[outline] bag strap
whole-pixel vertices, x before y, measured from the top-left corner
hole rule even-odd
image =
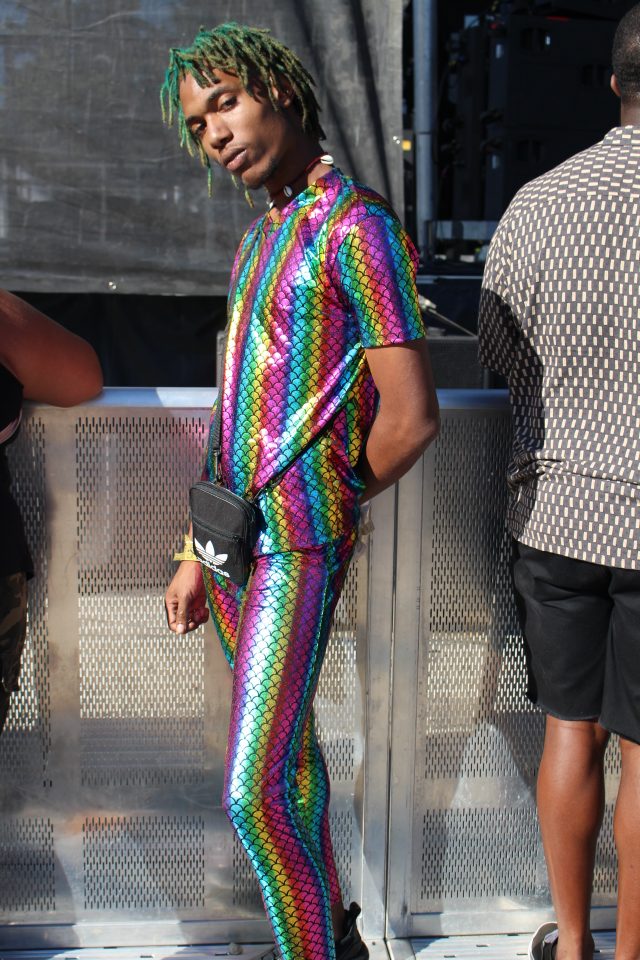
[[[210,446],[213,464],[215,482],[222,484],[221,460],[222,448],[222,418],[223,390],[221,385],[218,390],[215,412],[210,434]],[[345,405],[346,401],[338,407],[320,432],[310,439],[296,455],[288,462],[262,487],[250,498],[250,502],[254,502],[258,496],[276,485],[293,464],[332,424]],[[225,354],[228,330],[228,326],[225,332]]]
[[[343,403],[336,410],[320,432],[314,436],[265,484],[250,498],[246,498],[252,503],[262,494],[277,485],[284,475],[297,459],[305,453],[330,427],[339,414],[345,408]],[[215,482],[222,484],[221,463],[221,422],[222,400],[222,388],[219,388],[216,409],[211,429],[210,440]]]
[[[222,386],[220,386],[217,397],[216,408],[212,425],[210,439],[215,481],[220,483],[222,478],[220,464],[221,458],[222,406],[223,399],[222,390]]]

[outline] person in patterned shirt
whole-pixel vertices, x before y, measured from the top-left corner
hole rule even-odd
[[[339,171],[319,147],[323,135],[311,78],[295,54],[264,31],[231,23],[200,32],[190,48],[172,51],[163,93],[166,121],[177,119],[181,139],[211,172],[211,163],[221,165],[249,192],[265,187],[271,206],[244,234],[233,266],[229,296],[227,344],[222,389],[222,476],[226,487],[258,504],[263,521],[247,586],[239,589],[190,560],[183,560],[165,596],[169,627],[179,634],[196,627],[208,617],[205,595],[233,673],[233,694],[223,804],[257,874],[280,954],[286,960],[363,960],[369,955],[356,927],[359,906],[343,907],[328,827],[329,780],[314,728],[311,708],[332,617],[355,542],[360,504],[393,483],[414,463],[438,431],[438,412],[415,283],[417,259],[413,246],[386,200]],[[205,477],[212,478],[212,465],[207,458]]]
[[[529,698],[547,713],[545,739],[537,786],[538,812],[557,922],[545,923],[532,938],[529,956],[535,960],[586,960],[593,956],[590,910],[597,839],[603,819],[605,793],[604,754],[611,732],[620,736],[622,773],[613,820],[619,872],[616,959],[640,958],[640,613],[640,342],[638,261],[640,250],[640,4],[619,22],[614,41],[612,89],[621,99],[621,123],[597,143],[521,189],[503,217],[491,243],[483,279],[479,325],[481,362],[508,379],[513,415],[513,444],[509,475],[508,526],[514,539],[514,582],[526,648]]]

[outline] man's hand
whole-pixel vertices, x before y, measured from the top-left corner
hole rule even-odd
[[[167,590],[165,597],[165,603],[168,625],[173,632],[183,634],[195,629],[209,619],[209,612],[206,600],[206,594],[200,564],[194,561],[186,560],[181,563]]]

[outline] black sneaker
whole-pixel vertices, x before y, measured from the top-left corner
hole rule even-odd
[[[555,960],[557,948],[558,932],[557,924],[554,922],[548,922],[539,926],[533,936],[529,946],[528,956],[530,960]]]
[[[356,903],[352,902],[348,911],[345,911],[345,919],[346,933],[338,940],[336,940],[336,960],[368,960],[369,956],[369,952],[361,937],[356,924],[356,920],[361,912],[360,906]]]

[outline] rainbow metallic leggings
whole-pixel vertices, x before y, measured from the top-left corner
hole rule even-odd
[[[335,960],[331,906],[342,902],[328,826],[329,782],[326,765],[315,733],[312,704],[328,639],[332,617],[353,549],[355,534],[319,547],[258,557],[249,583],[240,591],[214,577],[203,568],[212,613],[226,657],[233,669],[233,691],[224,788],[223,805],[257,873],[266,910],[283,960]]]

